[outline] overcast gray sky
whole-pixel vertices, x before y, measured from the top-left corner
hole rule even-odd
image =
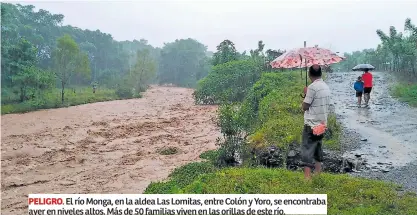
[[[373,48],[380,42],[375,29],[381,29],[387,32],[390,26],[394,26],[400,31],[404,31],[404,22],[407,17],[411,18],[413,23],[417,24],[417,0],[332,0],[206,0],[148,0],[126,1],[21,1],[17,3],[34,5],[37,9],[42,8],[54,13],[64,14],[64,24],[69,24],[84,29],[98,30],[111,34],[115,40],[131,40],[144,38],[152,45],[160,47],[166,42],[170,42],[180,38],[194,38],[206,45],[213,51],[222,40],[229,39],[234,42],[239,51],[254,49],[257,45],[257,41],[263,40],[267,48],[278,49],[287,49],[301,47],[305,39],[308,46],[318,45],[325,48],[330,48],[334,51],[349,52],[365,48]]]

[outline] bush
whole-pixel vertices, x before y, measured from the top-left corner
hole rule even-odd
[[[226,105],[221,105],[218,110],[218,119],[217,126],[221,128],[221,133],[225,136],[240,136],[243,131],[238,113],[238,107],[237,105],[229,104],[224,104]]]
[[[217,104],[223,102],[233,102],[242,101],[253,84],[259,79],[261,71],[256,63],[250,60],[242,60],[240,61],[234,61],[214,66],[211,72],[204,78],[198,82],[198,86],[194,93],[196,103],[209,104]]]
[[[259,112],[260,104],[265,97],[274,91],[281,97],[280,100],[288,100],[293,102],[288,107],[294,107],[294,110],[299,110],[300,108],[301,99],[298,94],[303,88],[302,80],[297,76],[298,72],[294,72],[290,73],[263,73],[259,81],[257,81],[249,91],[247,95],[242,103],[240,115],[242,119],[241,120],[246,131],[252,132],[262,125],[263,121],[258,118]],[[283,105],[288,104],[288,102],[284,102]],[[294,103],[295,98],[297,102]]]
[[[216,168],[209,162],[194,162],[196,163],[191,163],[181,167],[175,169],[170,175],[170,180],[167,182],[152,182],[146,189],[144,193],[146,194],[157,193],[161,194],[168,193],[178,193],[180,189],[181,189],[190,184],[196,179],[200,176],[206,173],[211,173],[216,171]]]
[[[116,90],[115,92],[118,97],[127,99],[129,98],[133,98],[133,93],[131,88],[127,86],[123,85],[119,85]]]
[[[208,150],[210,151],[203,152],[199,157],[202,159],[208,160],[208,161],[212,162],[212,163],[216,161],[218,156],[218,150]]]

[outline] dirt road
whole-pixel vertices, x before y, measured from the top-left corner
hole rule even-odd
[[[412,108],[405,104],[390,96],[389,87],[391,78],[387,73],[379,72],[372,72],[374,76],[374,86],[371,93],[371,98],[369,108],[357,108],[353,84],[361,72],[349,72],[345,73],[331,73],[327,81],[333,93],[332,98],[335,104],[337,114],[341,116],[343,124],[350,129],[354,130],[361,135],[364,141],[359,142],[360,147],[355,150],[347,153],[362,157],[367,160],[367,166],[372,170],[361,174],[368,177],[382,179],[402,184],[407,189],[417,192],[417,185],[415,161],[417,160],[417,108]]]
[[[27,206],[27,194],[32,193],[142,193],[150,182],[165,179],[174,168],[199,159],[201,153],[215,148],[215,139],[221,135],[214,122],[216,106],[197,106],[193,105],[192,90],[182,88],[153,86],[145,94],[143,98],[138,99],[104,102],[51,110],[45,110],[24,114],[5,115],[1,117],[2,133],[1,163],[2,189],[2,214],[25,214]],[[165,147],[175,147],[175,149],[168,149]]]

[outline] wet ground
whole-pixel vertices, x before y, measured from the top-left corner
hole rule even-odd
[[[174,168],[198,160],[202,152],[216,148],[216,138],[221,135],[213,120],[216,115],[217,106],[195,106],[191,89],[171,87],[151,87],[141,99],[123,100],[82,105],[73,107],[38,111],[24,114],[10,114],[1,117],[1,155],[2,201],[1,208],[2,214],[25,214],[27,209],[27,194],[32,193],[142,193],[151,181],[165,180]]]
[[[354,173],[356,175],[387,180],[402,184],[408,190],[413,190],[417,192],[417,170],[414,163],[417,159],[417,109],[412,108],[405,104],[390,96],[389,90],[390,78],[389,74],[381,72],[373,72],[374,78],[374,86],[371,93],[371,99],[368,107],[358,107],[356,103],[355,93],[353,89],[353,82],[363,73],[359,72],[349,72],[345,73],[335,73],[329,74],[327,81],[333,92],[332,99],[335,105],[335,111],[340,117],[344,126],[349,129],[354,130],[361,138],[360,142],[355,142],[356,148],[345,153],[346,157],[352,156],[364,158],[367,162],[366,169],[360,173]]]

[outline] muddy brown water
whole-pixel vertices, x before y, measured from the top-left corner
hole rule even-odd
[[[164,180],[173,169],[190,162],[199,160],[199,156],[202,152],[216,148],[215,143],[220,133],[214,122],[217,106],[194,106],[192,95],[193,90],[184,88],[153,86],[139,99],[114,101],[97,103],[58,109],[44,110],[23,114],[10,114],[1,117],[1,155],[2,199],[1,210],[3,214],[25,214],[27,209],[27,194],[32,193],[142,193],[150,182]],[[160,150],[168,146],[177,148],[179,153],[171,155],[160,155]]]
[[[329,75],[327,81],[332,91],[332,98],[335,105],[336,113],[342,117],[342,121],[345,126],[358,132],[362,137],[366,141],[362,141],[359,148],[346,154],[353,154],[365,158],[372,169],[396,168],[404,166],[417,160],[417,109],[412,108],[405,104],[390,96],[389,89],[391,77],[387,73],[381,72],[371,72],[374,76],[374,86],[372,90],[370,104],[368,108],[358,107],[356,103],[355,93],[353,89],[353,83],[363,72],[347,72],[345,73],[333,73]]]

